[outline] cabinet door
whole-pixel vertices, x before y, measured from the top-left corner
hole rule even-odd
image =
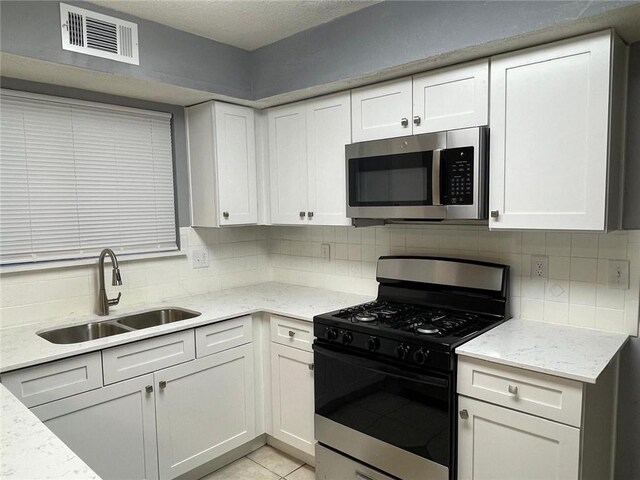
[[[159,467],[161,480],[175,478],[253,439],[255,435],[255,411],[253,357],[252,345],[248,344],[198,359],[188,363],[165,369],[155,373]]]
[[[154,393],[145,391],[147,386],[153,387],[153,376],[149,374],[33,408],[32,412],[104,480],[117,479],[158,479],[158,473]]]
[[[412,79],[410,77],[352,90],[352,139],[354,143],[369,140],[404,136],[412,134]]]
[[[314,431],[313,424],[314,418],[313,373],[313,353],[281,345],[271,342],[271,368],[273,432],[274,437],[311,455],[314,455]]]
[[[254,113],[251,108],[215,102],[215,121],[218,198],[218,214],[221,226],[227,225],[250,224],[257,224],[257,195],[255,143]]]
[[[465,397],[459,396],[459,411],[466,411],[468,418],[458,420],[458,479],[463,480],[553,480],[577,480],[579,476],[579,457],[580,433],[579,429]]]
[[[604,230],[607,181],[610,74],[612,33],[604,32],[499,56],[492,58],[491,75],[490,209],[492,213],[489,223],[491,229],[535,229]]]
[[[350,94],[347,92],[309,101],[306,108],[307,126],[308,193],[309,204],[307,217],[309,225],[350,225],[350,220],[346,216],[346,199],[345,146],[351,142],[350,115]]]
[[[418,134],[488,125],[489,86],[489,62],[487,58],[479,61],[437,70],[413,77],[413,133]]]
[[[268,117],[269,141],[270,190],[271,202],[271,221],[275,224],[307,224],[306,216],[308,204],[307,179],[306,112],[304,104],[295,105],[269,110]]]

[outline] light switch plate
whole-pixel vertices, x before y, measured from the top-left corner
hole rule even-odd
[[[321,244],[321,258],[322,258],[324,262],[330,262],[330,244]]]
[[[608,284],[610,289],[614,289],[629,290],[629,260],[616,260],[610,259],[608,266]]]
[[[195,248],[192,252],[192,268],[194,269],[201,268],[205,268],[209,266],[208,252],[206,248]]]

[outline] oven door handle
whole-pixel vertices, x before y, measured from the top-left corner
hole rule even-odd
[[[370,370],[401,379],[412,381],[417,381],[421,383],[438,387],[445,388],[449,387],[449,380],[443,377],[407,371],[392,365],[386,364],[375,360],[364,358],[358,355],[339,352],[313,343],[313,350],[317,353],[346,363],[350,365],[355,365]]]

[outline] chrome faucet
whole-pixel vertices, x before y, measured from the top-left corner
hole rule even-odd
[[[117,286],[122,285],[122,281],[116,255],[111,249],[105,248],[101,253],[99,257],[98,271],[99,275],[99,284],[98,315],[109,315],[109,306],[113,306],[118,304],[122,294],[119,291],[117,298],[113,299],[108,299],[105,288],[104,275],[104,260],[106,255],[109,255],[112,261],[113,268],[112,275],[112,285]]]

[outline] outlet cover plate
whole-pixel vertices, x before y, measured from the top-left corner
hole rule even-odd
[[[321,257],[324,263],[325,262],[330,262],[330,244],[321,244]]]
[[[201,268],[205,268],[209,266],[208,252],[206,248],[194,248],[192,252],[192,268],[194,269]]]
[[[539,255],[531,256],[531,279],[548,279],[548,256]]]

